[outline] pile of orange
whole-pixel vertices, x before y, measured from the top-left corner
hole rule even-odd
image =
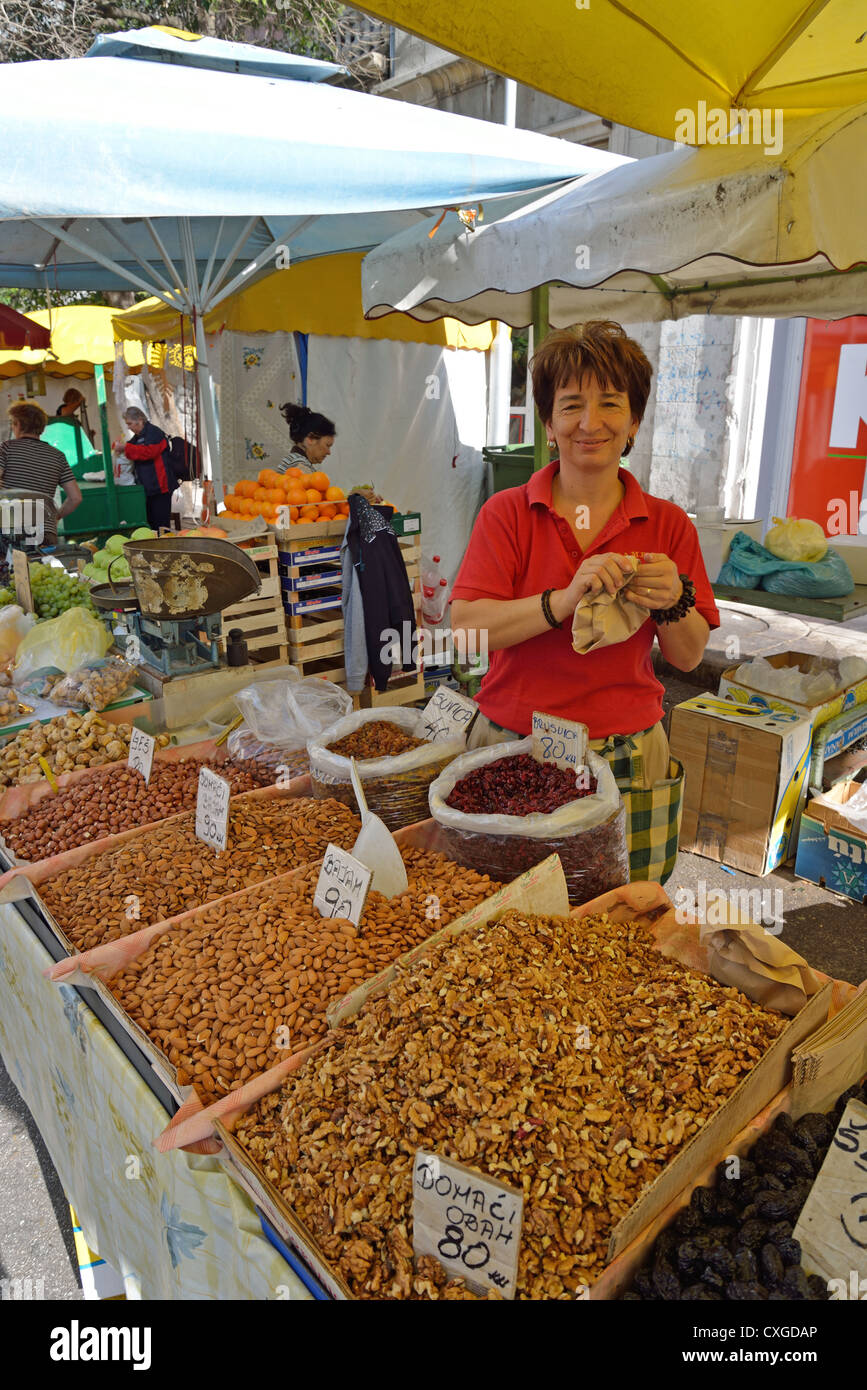
[[[256,481],[242,480],[235,485],[234,492],[225,496],[226,514],[231,518],[245,519],[261,515],[268,522],[273,524],[287,519],[280,516],[280,508],[288,508],[288,518],[291,524],[307,524],[349,516],[349,506],[341,489],[331,485],[328,475],[321,471],[306,473],[296,467],[291,467],[283,474],[269,469],[261,470]]]

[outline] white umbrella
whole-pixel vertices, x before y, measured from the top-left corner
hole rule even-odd
[[[783,147],[778,154],[744,144],[687,147],[576,181],[499,220],[468,232],[453,215],[430,237],[430,223],[402,232],[367,255],[362,266],[364,312],[371,318],[398,309],[424,320],[449,315],[471,324],[495,318],[519,328],[533,322],[532,291],[540,285],[550,285],[549,320],[558,327],[596,316],[635,323],[679,318],[697,313],[838,318],[863,311],[867,286],[867,104],[849,109],[785,121]]]

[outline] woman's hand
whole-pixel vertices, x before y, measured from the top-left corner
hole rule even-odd
[[[683,586],[674,561],[664,554],[648,554],[625,589],[624,596],[637,605],[650,611],[667,609],[677,603],[683,592]]]
[[[580,565],[567,588],[556,590],[551,594],[550,601],[553,614],[561,622],[565,621],[574,611],[579,601],[588,593],[595,595],[604,591],[612,595],[622,589],[628,578],[634,571],[634,562],[630,557],[612,552],[588,557]]]

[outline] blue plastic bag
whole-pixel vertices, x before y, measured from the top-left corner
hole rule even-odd
[[[732,539],[729,555],[718,576],[717,583],[746,589],[762,589],[769,592],[802,597],[842,597],[852,592],[855,584],[844,558],[830,546],[823,560],[809,563],[780,560],[753,538],[739,530]]]

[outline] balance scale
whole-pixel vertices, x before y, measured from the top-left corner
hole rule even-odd
[[[219,639],[222,634],[222,611],[261,589],[261,577],[253,560],[235,544],[220,539],[165,536],[125,544],[123,555],[129,562],[131,582],[94,586],[90,593],[95,604],[105,612],[123,611],[129,633],[138,644],[141,660],[166,677],[187,675],[220,667]]]

